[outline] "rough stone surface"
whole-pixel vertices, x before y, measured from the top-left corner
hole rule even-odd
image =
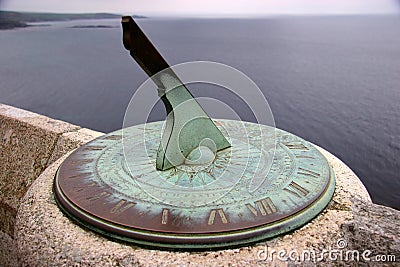
[[[52,182],[56,170],[69,151],[102,134],[26,111],[0,104],[0,266],[196,266],[316,266],[376,266],[376,262],[365,262],[360,255],[367,250],[371,251],[369,257],[372,261],[379,254],[397,258],[395,263],[392,257],[385,263],[378,266],[399,266],[400,254],[400,212],[390,208],[372,204],[367,191],[351,170],[339,160],[327,152],[322,150],[333,166],[337,179],[336,191],[331,202],[323,212],[308,224],[284,236],[246,247],[208,252],[173,252],[146,249],[131,245],[114,242],[78,226],[62,214],[56,205],[52,191]],[[296,256],[308,251],[316,254],[316,261],[286,260],[279,259],[277,253],[282,250],[287,253],[282,257]],[[353,252],[359,252],[360,262],[350,260]],[[325,249],[331,251],[330,259]],[[350,259],[345,258],[350,251]],[[26,195],[20,200],[28,188]]]
[[[277,252],[283,250],[294,257],[308,251],[316,253],[315,259],[320,266],[331,266],[335,265],[344,266],[372,265],[372,263],[363,261],[361,254],[366,250],[371,250],[371,259],[378,254],[397,255],[397,262],[386,262],[387,266],[396,265],[400,259],[399,252],[400,235],[399,218],[400,212],[389,208],[372,204],[366,189],[352,171],[338,159],[327,152],[322,150],[331,163],[337,177],[337,185],[333,199],[326,209],[312,221],[301,228],[289,234],[247,247],[209,252],[175,252],[146,249],[131,245],[114,242],[97,234],[82,228],[63,215],[56,205],[52,191],[52,184],[55,171],[63,159],[57,161],[47,169],[35,182],[25,196],[18,212],[15,236],[18,248],[19,261],[22,266],[159,266],[290,266],[298,265],[307,266],[315,266],[315,262],[307,261],[286,261],[277,258]],[[330,249],[337,249],[337,253],[342,252],[342,259],[329,259],[329,254],[321,252]],[[358,248],[361,262],[351,261],[351,253],[345,258],[346,253]],[[271,261],[272,250],[275,250],[274,260]],[[318,261],[322,254],[323,261]],[[267,260],[262,259],[268,254]],[[380,216],[387,216],[383,220]]]
[[[397,260],[398,266],[400,266],[400,212],[394,209],[377,205],[369,205],[367,206],[359,200],[355,200],[353,208],[355,216],[350,220],[341,225],[342,230],[344,234],[344,238],[349,242],[352,248],[362,251],[367,247],[372,251],[372,255],[382,254],[387,255],[394,255]]]
[[[65,132],[74,130],[79,127],[60,121],[54,120],[31,112],[0,104],[0,193],[0,214],[5,214],[6,216],[0,218],[0,229],[11,235],[12,233],[15,215],[19,205],[19,201],[32,183],[39,175],[46,168],[59,135]]]
[[[76,131],[64,133],[58,138],[57,143],[51,156],[49,160],[48,165],[49,166],[56,160],[70,151],[92,140],[97,137],[103,135],[103,133],[93,131],[85,128],[82,128]]]
[[[16,241],[9,235],[0,230],[0,266],[9,267],[10,267],[18,266],[17,257]]]
[[[62,155],[101,134],[87,129],[82,129],[79,127],[62,121],[56,120],[37,114],[6,105],[0,104],[0,239],[0,266],[14,266],[13,261],[16,257],[11,252],[16,251],[13,240],[15,220],[21,199],[33,182],[43,171],[48,166]]]
[[[101,135],[100,133],[79,127],[62,121],[56,120],[37,114],[2,104],[0,104],[0,193],[0,203],[6,204],[10,207],[17,209],[19,204],[19,200],[25,193],[27,189],[43,170],[61,156],[94,138]]]

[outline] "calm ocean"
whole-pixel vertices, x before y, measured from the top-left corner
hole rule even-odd
[[[188,61],[207,60],[225,63],[242,71],[255,81],[269,101],[278,127],[298,135],[330,151],[352,168],[365,184],[375,203],[383,204],[400,209],[400,16],[360,16],[356,17],[282,17],[259,19],[146,19],[138,21],[142,28],[171,65]],[[96,130],[109,132],[122,127],[123,115],[132,94],[147,77],[122,46],[119,20],[97,20],[93,21],[76,21],[52,23],[46,26],[0,31],[0,102],[16,106]],[[75,25],[108,25],[112,28],[70,28]],[[163,119],[163,111],[160,107],[152,119]],[[194,89],[196,95],[208,95],[200,90]],[[242,118],[251,120],[251,116],[244,114]],[[220,100],[230,101],[222,96]]]

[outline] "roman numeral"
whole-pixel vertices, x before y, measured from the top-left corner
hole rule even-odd
[[[111,195],[111,194],[105,191],[100,193],[99,193],[93,196],[86,198],[86,200],[90,201],[90,202],[98,200],[98,199],[107,197]]]
[[[87,189],[89,189],[89,187],[92,187],[98,185],[94,182],[86,185],[76,186],[73,187],[73,192],[78,193]]]
[[[132,207],[136,205],[136,203],[132,202],[127,202],[126,200],[122,199],[110,210],[111,213],[116,214],[118,215]]]
[[[169,209],[163,208],[162,213],[162,218],[161,223],[165,225],[166,224],[168,223],[169,211]]]
[[[267,214],[271,214],[277,211],[277,209],[269,197],[266,198],[261,200],[256,201],[255,203],[255,207],[254,207],[249,203],[245,204],[248,209],[257,217],[259,213],[258,214],[258,210],[260,212],[262,216],[266,216]]]
[[[223,209],[212,209],[210,213],[208,221],[208,225],[212,225],[214,224],[217,213],[218,213],[219,216],[224,224],[228,223],[228,221],[224,212]]]
[[[83,173],[74,175],[67,178],[72,179],[79,178],[92,175],[92,173],[88,172],[87,173]]]
[[[102,139],[107,140],[118,140],[122,139],[122,135],[109,135],[111,136],[106,136]]]
[[[299,169],[297,173],[300,175],[311,176],[309,177],[318,178],[320,177],[320,174],[316,172],[309,170],[299,167]]]
[[[161,224],[163,225],[167,225],[167,224],[178,227],[190,221],[192,219],[188,216],[182,216],[182,212],[180,210],[178,213],[174,213],[174,211],[177,212],[173,208],[172,212],[167,208],[163,208],[161,214]]]
[[[304,144],[300,143],[294,143],[290,144],[288,143],[284,145],[287,146],[289,149],[294,150],[302,150],[306,151],[309,150]]]
[[[288,186],[289,187],[284,188],[284,190],[292,194],[297,197],[302,198],[300,197],[304,197],[310,192],[298,184],[292,181]]]
[[[95,160],[93,159],[78,159],[70,161],[74,164],[86,164],[91,163]]]
[[[86,146],[85,145],[84,150],[101,150],[105,148],[107,146],[99,146],[92,145],[88,146]]]

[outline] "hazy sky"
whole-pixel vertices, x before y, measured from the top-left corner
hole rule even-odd
[[[74,12],[109,12],[125,14],[154,15],[204,16],[251,16],[275,14],[391,14],[395,13],[399,14],[400,0],[190,0],[93,0],[0,0],[1,5],[0,8],[4,10],[29,11]]]

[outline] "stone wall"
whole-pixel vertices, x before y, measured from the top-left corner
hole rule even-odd
[[[19,109],[0,104],[0,266],[165,266],[286,266],[299,265],[314,266],[316,262],[286,261],[276,259],[272,262],[260,258],[266,249],[272,250],[298,251],[310,250],[320,253],[328,249],[338,249],[338,241],[344,241],[346,246],[340,251],[371,251],[371,257],[378,255],[393,255],[397,262],[387,262],[383,265],[392,266],[398,265],[400,260],[400,212],[390,208],[372,204],[367,191],[355,174],[342,162],[325,150],[321,150],[331,164],[335,172],[337,185],[333,199],[326,209],[311,222],[289,234],[246,247],[208,252],[176,252],[152,250],[115,242],[79,227],[72,222],[58,209],[51,189],[54,173],[68,152],[101,134],[96,132]],[[375,265],[371,262],[359,262],[325,258],[317,265],[328,266],[338,265],[340,266]]]
[[[49,166],[61,156],[82,144],[102,134],[61,121],[56,120],[37,114],[6,105],[0,103],[0,237],[0,266],[6,266],[10,260],[17,258],[11,254],[17,250],[13,247],[15,219],[22,198],[35,179]]]

